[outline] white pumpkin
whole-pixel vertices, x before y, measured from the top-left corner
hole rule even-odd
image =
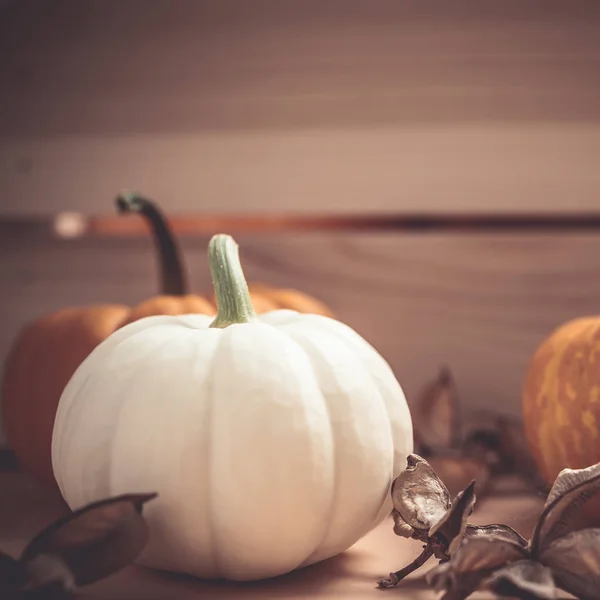
[[[139,562],[148,566],[210,578],[249,580],[275,576],[345,551],[391,512],[390,487],[413,449],[412,419],[402,390],[386,361],[351,328],[331,318],[280,310],[257,317],[252,310],[235,243],[229,236],[219,235],[210,240],[209,255],[219,310],[217,319],[200,315],[148,317],[120,329],[103,342],[79,367],[61,397],[54,426],[52,456],[54,472],[64,498],[73,509],[102,498],[128,492],[158,492],[159,496],[145,512],[150,528],[150,540]]]

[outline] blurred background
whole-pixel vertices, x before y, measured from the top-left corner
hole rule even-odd
[[[362,222],[367,217],[481,215],[589,215],[600,209],[600,4],[593,2],[339,0],[335,1],[243,0],[1,0],[0,13],[0,362],[4,359],[20,328],[37,316],[67,306],[114,302],[133,304],[157,293],[156,263],[150,236],[134,227],[119,228],[113,200],[122,188],[134,188],[155,199],[174,222],[194,291],[206,293],[211,283],[204,251],[211,232],[228,227],[240,243],[247,278],[273,286],[297,288],[322,300],[341,320],[351,325],[387,358],[411,401],[442,364],[451,367],[466,405],[519,414],[521,382],[531,355],[542,338],[564,320],[600,310],[600,231],[554,230],[534,231],[357,229],[260,230],[267,217],[343,215]]]

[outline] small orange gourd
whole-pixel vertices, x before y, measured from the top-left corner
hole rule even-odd
[[[541,475],[548,484],[552,483],[563,468],[580,469],[600,462],[600,317],[585,317],[572,320],[558,327],[539,345],[530,362],[523,386],[522,407],[526,435]]]
[[[216,306],[212,297],[188,294],[180,252],[166,219],[155,203],[136,194],[127,193],[117,197],[117,207],[120,213],[138,213],[149,223],[157,248],[161,278],[161,294],[145,300],[133,307],[120,304],[110,304],[65,308],[39,318],[24,327],[14,342],[5,363],[2,385],[2,419],[8,442],[22,468],[40,483],[55,489],[56,485],[51,462],[51,437],[56,411],[62,391],[77,368],[95,347],[117,329],[136,320],[153,315],[216,314]],[[319,300],[295,290],[283,290],[257,284],[250,286],[252,299],[257,313],[261,313],[280,308],[289,308],[299,311],[331,316],[331,311]]]

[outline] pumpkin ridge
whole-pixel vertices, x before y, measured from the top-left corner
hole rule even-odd
[[[211,424],[208,428],[207,451],[207,481],[205,482],[207,498],[206,507],[208,516],[207,520],[209,531],[211,554],[215,569],[215,572],[221,576],[225,576],[219,543],[218,526],[211,516],[216,512],[214,509],[215,503],[212,484],[213,478],[213,474],[215,470],[214,463],[215,449],[214,421],[215,411],[214,406],[215,400],[215,389],[214,380],[216,369],[212,368],[207,372],[209,373],[208,380],[203,383],[210,392],[207,399],[209,407],[208,412],[208,418]],[[217,344],[210,358],[211,366],[215,364],[220,353],[227,350],[223,343],[225,335],[219,335]],[[223,332],[228,331],[225,328]]]
[[[51,450],[51,458],[52,464],[64,464],[63,440],[65,436],[65,424],[69,422],[73,407],[75,403],[71,401],[66,407],[62,397],[72,396],[71,391],[74,387],[78,394],[88,385],[91,378],[91,373],[82,376],[88,363],[97,357],[114,351],[133,335],[137,332],[121,328],[108,338],[99,344],[84,360],[79,366],[64,389],[59,400],[56,417],[52,433]],[[60,491],[64,495],[63,487],[53,465],[54,476]],[[143,329],[139,321],[126,326],[132,329]],[[60,422],[60,432],[57,427]]]
[[[106,483],[102,482],[101,486],[103,485],[114,494],[114,484],[110,476],[112,472],[112,465],[119,459],[115,455],[117,451],[117,444],[113,442],[118,439],[120,431],[121,416],[127,407],[127,402],[123,401],[119,407],[114,418],[115,425],[112,440],[111,451],[107,460],[108,466],[106,470],[109,475],[109,479]],[[152,354],[159,355],[170,345],[175,344],[176,340],[168,339],[159,345],[149,347],[146,352],[140,355],[140,359],[144,359]],[[130,385],[134,384],[139,371],[143,370],[145,366],[144,361],[140,360],[138,364],[130,373]],[[113,352],[117,350],[119,346],[131,341],[138,335],[145,333],[149,329],[144,329],[139,332],[135,332],[130,336],[120,341],[118,345],[113,348]]]
[[[335,475],[333,493],[331,497],[328,524],[314,550],[299,566],[307,566],[315,561],[315,557],[320,554],[318,560],[323,560],[331,555],[320,555],[327,540],[332,531],[336,506],[339,506],[340,488],[338,439],[334,425],[333,413],[327,396],[322,394],[330,425]],[[299,335],[294,335],[294,327],[298,322],[291,322],[288,326],[282,325],[281,327],[301,348],[313,367],[318,387],[322,388],[324,383],[319,374],[319,362],[327,359],[327,356],[311,335],[316,320],[313,315],[305,315],[302,320],[306,322]],[[332,328],[326,330],[328,336],[344,347],[350,353],[354,353],[351,342],[336,329]],[[378,385],[374,384],[372,389],[377,396],[381,412],[386,415],[386,420],[390,421],[388,410]],[[390,435],[389,441],[391,448],[395,446],[390,423],[389,427]],[[373,520],[382,512],[387,513],[384,506],[378,515],[373,515]],[[364,370],[365,376],[369,377],[368,370]],[[321,330],[318,335],[323,336],[324,332]],[[359,360],[357,367],[363,365]],[[372,528],[369,524],[366,532]],[[317,316],[319,320],[326,317]],[[382,497],[383,504],[386,497]]]
[[[206,450],[208,468],[206,470],[206,479],[203,483],[204,489],[207,490],[207,500],[205,508],[206,512],[205,516],[208,530],[208,544],[211,550],[209,555],[209,559],[212,563],[213,571],[222,575],[222,568],[220,563],[217,545],[217,538],[215,525],[211,517],[213,503],[211,482],[213,470],[213,433],[212,420],[214,412],[214,386],[212,382],[214,375],[214,368],[215,358],[221,345],[222,340],[222,336],[218,334],[218,341],[209,358],[204,355],[203,360],[208,364],[207,369],[210,384],[206,388],[208,391],[206,401],[207,405],[207,420],[210,424],[206,427],[208,433],[204,442],[204,446]],[[199,345],[196,350],[193,362],[195,366],[200,362],[199,356],[203,350]]]
[[[331,462],[334,475],[333,490],[329,503],[327,523],[320,538],[311,552],[302,560],[298,564],[296,568],[311,564],[313,557],[318,553],[330,534],[333,523],[333,516],[335,512],[338,496],[339,483],[338,466],[339,462],[335,429],[333,425],[333,414],[326,395],[321,391],[322,378],[316,373],[319,373],[319,366],[316,362],[317,358],[322,359],[323,355],[319,352],[318,357],[312,353],[307,351],[306,347],[286,331],[291,340],[303,351],[313,368],[313,372],[316,382],[316,386],[319,390],[319,394],[326,413],[329,426],[332,453]],[[310,347],[318,349],[315,345],[308,341]]]

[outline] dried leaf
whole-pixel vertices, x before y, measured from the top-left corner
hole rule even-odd
[[[450,495],[446,487],[426,460],[415,454],[407,456],[407,467],[393,482],[391,493],[394,507],[404,521],[413,528],[419,530],[428,530],[434,524],[440,521],[450,507]]]
[[[446,366],[440,369],[436,379],[426,385],[412,411],[415,428],[418,432],[419,441],[425,446],[432,448],[448,448],[459,447],[461,436],[460,399],[451,371]]]
[[[469,538],[465,537],[452,556],[450,560],[445,564],[455,580],[464,574],[481,572],[487,573],[513,562],[527,558],[527,550],[520,545],[509,540],[483,535]]]
[[[465,572],[456,577],[449,562],[445,562],[430,570],[426,575],[426,581],[434,590],[445,593],[439,600],[463,600],[471,595],[481,585],[482,581],[486,578],[487,574],[482,572]]]
[[[581,469],[573,469],[565,468],[558,474],[546,500],[545,507],[547,507],[560,497],[565,495],[568,492],[593,479],[600,474],[600,463]]]
[[[441,564],[430,571],[426,576],[427,582],[438,591],[445,591],[444,600],[463,600],[479,587],[482,583],[494,570],[513,562],[525,559],[528,551],[520,545],[504,539],[481,535],[473,538],[463,538],[449,561]]]
[[[541,552],[540,561],[551,568],[558,584],[563,589],[580,598],[589,599],[597,599],[600,595],[600,529],[583,529],[569,534],[554,541]]]
[[[460,541],[467,526],[467,519],[473,511],[476,499],[475,492],[475,481],[472,481],[467,488],[458,494],[452,502],[451,507],[440,520],[430,528],[429,535],[432,536],[436,534],[444,538],[448,549],[448,553],[452,554]]]
[[[581,509],[587,502],[600,493],[600,463],[589,468],[577,470],[565,469],[559,474],[549,494],[542,514],[539,519],[532,537],[532,554],[536,556],[553,541],[567,534],[582,529],[591,525],[585,512]]]
[[[468,524],[465,531],[465,537],[492,536],[508,540],[518,544],[525,548],[528,546],[528,541],[516,531],[509,526],[502,524],[472,525]]]
[[[23,553],[21,560],[29,571],[34,573],[40,584],[44,582],[44,577],[54,580],[62,565],[71,573],[77,585],[84,585],[92,583],[124,567],[135,559],[146,543],[148,534],[146,524],[141,515],[143,504],[156,497],[156,493],[155,494],[125,495],[91,504],[52,524],[32,540]]]
[[[551,570],[536,561],[522,560],[510,564],[495,571],[489,581],[489,588],[499,595],[519,598],[523,600],[553,600],[558,597]]]
[[[425,579],[432,588],[438,592],[445,592],[439,600],[463,600],[468,597],[480,587],[489,575],[489,571],[463,571],[459,573],[455,571],[451,562],[444,562],[429,571],[425,576]]]

